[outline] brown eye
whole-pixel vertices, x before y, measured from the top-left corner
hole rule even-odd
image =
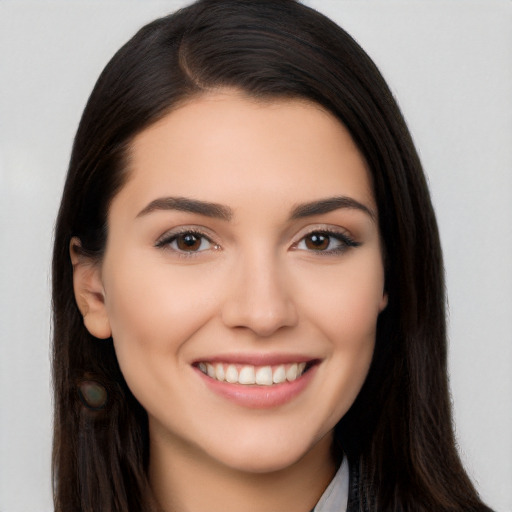
[[[167,247],[178,253],[182,254],[188,253],[189,255],[212,249],[219,248],[207,236],[199,232],[189,231],[183,231],[185,232],[170,235],[163,238],[155,244],[158,247],[163,248]]]
[[[176,236],[176,244],[177,248],[181,251],[191,252],[198,251],[201,247],[203,237],[192,233],[184,233]]]
[[[330,236],[326,234],[318,233],[313,233],[304,238],[306,248],[310,250],[319,251],[324,251],[329,247],[330,243]]]
[[[294,247],[299,250],[314,252],[325,255],[335,255],[344,253],[347,250],[353,247],[357,247],[361,245],[346,234],[342,232],[318,231],[312,231],[301,239]]]

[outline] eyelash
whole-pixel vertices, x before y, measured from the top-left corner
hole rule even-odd
[[[315,229],[301,237],[300,240],[293,244],[292,248],[296,250],[304,250],[321,256],[338,255],[343,253],[350,248],[362,245],[343,232],[330,229]],[[188,228],[162,236],[154,245],[158,248],[168,248],[173,251],[181,257],[187,258],[196,256],[202,252],[210,249],[217,250],[221,247],[202,231]],[[178,248],[171,247],[171,244],[177,241],[179,236],[191,235],[200,240],[205,240],[213,246],[211,248],[194,251],[185,251]],[[329,246],[333,238],[340,242],[340,246],[333,249],[326,250],[304,249],[299,249],[299,244],[306,241],[307,238],[316,235],[330,238]]]
[[[177,241],[180,236],[191,235],[200,240],[205,240],[211,244],[214,250],[218,250],[219,246],[211,238],[201,231],[199,230],[187,228],[176,232],[165,234],[155,243],[155,247],[164,249],[167,248],[171,250],[180,256],[185,258],[198,256],[196,255],[208,249],[204,249],[195,251],[184,251],[170,246]]]
[[[324,229],[317,229],[313,230],[301,237],[301,239],[293,245],[293,249],[298,249],[299,244],[306,241],[306,239],[313,236],[313,235],[327,237],[330,239],[329,246],[333,238],[339,242],[340,242],[340,246],[333,249],[325,250],[304,249],[312,253],[321,256],[334,256],[342,254],[350,248],[358,247],[362,244],[356,241],[345,233],[340,231],[322,228]]]

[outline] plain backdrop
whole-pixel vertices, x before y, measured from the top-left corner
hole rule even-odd
[[[403,110],[424,163],[439,220],[445,258],[449,304],[449,361],[457,437],[464,461],[481,494],[497,512],[512,511],[512,7],[511,0],[355,0],[311,0],[305,2],[330,16],[354,36],[381,68]],[[186,1],[99,1],[0,1],[0,480],[0,512],[47,512],[52,510],[50,475],[51,431],[51,395],[49,353],[50,321],[49,272],[52,231],[73,138],[82,109],[98,75],[112,54],[144,23],[184,5]]]

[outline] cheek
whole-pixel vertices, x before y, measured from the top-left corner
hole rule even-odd
[[[137,258],[122,258],[113,256],[111,260],[117,263],[109,267],[108,272],[109,279],[106,284],[106,305],[116,352],[121,369],[131,388],[130,376],[135,376],[136,381],[144,372],[149,373],[153,372],[160,358],[178,354],[183,343],[205,324],[214,312],[214,298],[209,290],[213,289],[207,278],[200,280],[190,275],[191,269],[177,269],[170,266],[154,265],[136,265]],[[156,373],[153,378],[159,378]]]
[[[377,319],[383,305],[383,294],[384,280],[382,263],[378,252],[374,251],[347,262],[346,266],[341,267],[335,271],[316,276],[317,292],[308,303],[310,321],[315,322],[335,345],[355,350],[370,343],[373,347]]]
[[[347,411],[355,400],[367,376],[374,352],[377,320],[382,307],[383,293],[383,274],[382,265],[379,258],[369,258],[353,265],[349,265],[328,276],[317,276],[316,285],[322,285],[322,293],[318,293],[303,309],[308,311],[308,319],[321,332],[324,339],[328,340],[330,353],[324,376],[326,389],[325,396],[331,396],[328,405],[332,425],[336,424]]]

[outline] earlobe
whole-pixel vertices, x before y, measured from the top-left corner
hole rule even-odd
[[[84,324],[87,330],[94,336],[101,339],[107,339],[112,335],[105,303],[105,295],[103,285],[101,278],[101,268],[98,262],[93,261],[81,252],[81,243],[78,238],[73,237],[70,243],[70,256],[73,268],[73,283],[75,299],[79,309],[83,317]]]
[[[388,303],[388,294],[385,292],[384,292],[381,299],[379,306],[379,313],[381,312],[387,307]]]

